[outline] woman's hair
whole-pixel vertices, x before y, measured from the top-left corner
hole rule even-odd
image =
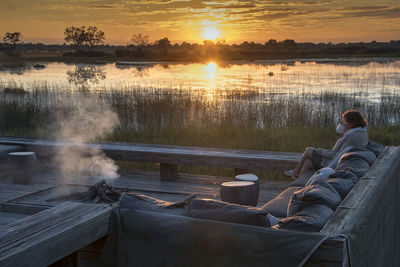
[[[367,127],[368,125],[367,121],[366,120],[361,113],[355,110],[349,110],[347,111],[342,114],[343,121],[344,120],[350,124],[351,124],[352,128],[363,127]]]

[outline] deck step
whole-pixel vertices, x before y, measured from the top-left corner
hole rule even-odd
[[[8,225],[4,231],[0,236],[0,266],[46,266],[56,261],[105,236],[108,232],[109,215],[111,211],[111,206],[104,204],[89,204],[73,202],[65,202],[55,207],[35,214]]]

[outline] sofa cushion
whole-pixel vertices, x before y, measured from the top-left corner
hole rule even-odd
[[[326,168],[322,168],[315,172],[309,179],[305,185],[306,186],[307,186],[311,184],[317,179],[323,179],[327,180],[330,176],[331,175],[336,172],[331,168],[329,167],[324,167]]]
[[[290,186],[283,191],[276,197],[261,207],[263,209],[274,216],[280,218],[285,218],[287,214],[287,210],[289,202],[294,192],[301,188],[302,187],[296,186]]]
[[[276,225],[271,228],[277,229],[292,230],[310,232],[315,232],[320,231],[325,224],[332,215],[333,214],[333,210],[327,206],[322,204],[318,204],[314,205],[311,205],[305,208],[293,215],[293,216],[281,219]]]
[[[342,161],[346,159],[357,158],[363,159],[365,161],[370,165],[375,161],[376,157],[376,155],[371,151],[365,148],[361,147],[351,147],[351,149],[344,154],[343,155],[340,159],[340,161]]]
[[[179,215],[183,215],[187,212],[185,209],[190,202],[195,198],[195,195],[192,195],[181,201],[177,202],[171,202],[165,201],[155,198],[143,194],[135,193],[127,193],[122,196],[119,204],[121,208],[132,210],[142,210]]]
[[[343,200],[354,186],[356,184],[350,179],[335,178],[331,178],[326,181],[331,185],[331,186],[335,188],[335,189],[339,194],[342,200]]]
[[[301,175],[295,180],[291,183],[290,182],[289,188],[290,186],[303,187],[307,183],[309,179],[317,170],[310,170],[305,172]]]
[[[267,211],[260,208],[235,204],[230,203],[211,199],[194,199],[187,208],[186,216],[194,218],[211,220],[234,223],[258,226],[266,227],[270,226],[269,220],[267,216]]]
[[[384,146],[375,142],[374,142],[370,140],[369,139],[367,146],[365,148],[373,152],[376,156],[377,157],[383,152],[384,148]]]
[[[361,177],[369,168],[369,166],[368,162],[361,158],[355,157],[344,157],[347,155],[345,154],[340,161],[338,167],[335,169],[354,173],[357,177]]]
[[[336,170],[334,174],[333,173],[327,181],[327,182],[334,187],[339,194],[343,200],[351,190],[357,182],[358,181],[358,177],[353,173],[349,171],[340,170]]]
[[[313,181],[313,183],[306,187],[300,189],[294,192],[290,201],[288,205],[287,213],[287,217],[292,216],[298,212],[302,211],[306,207],[312,205],[321,204],[325,205],[329,207],[334,211],[341,201],[341,197],[335,189],[335,188],[328,183],[323,179],[320,178]]]

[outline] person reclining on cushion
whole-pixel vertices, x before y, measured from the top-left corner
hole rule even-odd
[[[342,117],[344,129],[344,133],[337,141],[332,150],[324,149],[320,148],[318,149],[311,147],[307,147],[303,153],[297,166],[294,170],[285,170],[283,174],[294,179],[298,178],[303,173],[309,170],[318,169],[329,166],[330,167],[335,168],[334,164],[338,155],[342,154],[350,147],[354,146],[365,147],[368,143],[368,138],[367,129],[368,123],[361,113],[355,110],[348,110],[342,114]],[[333,159],[335,159],[334,163],[330,164]]]

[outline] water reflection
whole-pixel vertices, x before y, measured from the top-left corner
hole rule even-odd
[[[43,120],[47,120],[47,112],[58,110],[60,106],[68,110],[74,108],[73,96],[82,92],[69,90],[72,87],[105,90],[101,95],[91,90],[83,91],[86,96],[95,98],[100,96],[102,101],[106,101],[118,114],[121,121],[121,129],[142,129],[148,132],[156,132],[163,127],[172,129],[200,127],[204,129],[238,127],[244,129],[253,128],[335,126],[341,113],[347,109],[356,108],[366,115],[371,126],[400,123],[400,61],[385,63],[372,63],[357,67],[349,65],[340,66],[313,62],[301,62],[297,61],[293,64],[277,63],[255,64],[251,63],[227,64],[222,67],[214,62],[207,64],[178,64],[146,63],[92,65],[78,64],[48,63],[45,69],[39,71],[33,70],[18,76],[0,72],[0,91],[16,97],[0,98],[0,110],[2,102],[12,107],[16,103],[27,110],[26,116],[31,116],[31,110],[40,112],[33,117],[42,116]],[[10,123],[14,123],[13,110],[4,108],[10,118]],[[32,89],[36,89],[33,94],[15,90],[21,87],[28,92]],[[49,88],[58,90],[41,90]],[[21,125],[26,122],[21,119]],[[64,95],[63,88],[67,89]]]
[[[213,80],[215,78],[217,69],[217,65],[213,62],[208,63],[204,68],[206,73],[206,78],[210,80]]]
[[[128,70],[132,69],[132,72],[135,77],[139,77],[148,76],[149,74],[149,69],[153,68],[156,65],[154,64],[142,64],[127,62],[117,62],[115,65],[116,68],[122,70]],[[168,65],[162,67],[167,68],[168,68]]]
[[[66,72],[67,76],[67,79],[69,83],[74,85],[83,87],[89,84],[97,84],[102,80],[106,79],[106,73],[101,67],[93,66],[75,66],[75,69],[72,71],[68,71]]]
[[[4,72],[13,75],[13,74],[18,75],[22,75],[26,72],[31,70],[32,69],[32,65],[23,63],[10,63],[6,64],[1,64],[0,67],[0,72]]]
[[[207,64],[193,63],[133,62],[102,63],[102,65],[65,63],[45,63],[47,68],[38,70],[32,67],[30,71],[17,70],[13,71],[4,70],[0,72],[0,84],[15,84],[27,90],[44,88],[50,86],[56,89],[68,88],[72,86],[100,90],[134,90],[139,88],[144,91],[148,91],[152,88],[161,88],[169,90],[177,89],[188,90],[194,94],[201,91],[207,92],[208,96],[217,97],[222,101],[226,99],[253,99],[253,101],[262,101],[265,94],[273,95],[277,98],[285,98],[288,94],[297,95],[302,93],[319,94],[327,92],[335,92],[347,95],[356,95],[361,100],[376,103],[380,103],[383,92],[400,96],[400,60],[390,60],[386,59],[369,61],[362,59],[358,61],[351,59],[323,60],[281,60],[261,61],[211,62]],[[225,92],[221,95],[218,90]],[[10,74],[15,72],[21,75]]]
[[[139,77],[149,76],[149,69],[150,69],[154,66],[136,66],[134,70],[133,71],[134,76]]]

